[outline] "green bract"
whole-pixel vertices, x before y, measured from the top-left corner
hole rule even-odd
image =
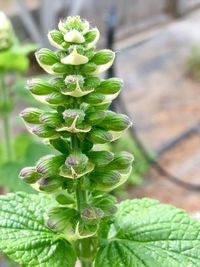
[[[117,212],[116,199],[108,192],[125,183],[132,169],[133,156],[127,152],[111,153],[100,145],[109,143],[119,138],[132,124],[127,116],[107,110],[112,101],[119,93],[123,83],[119,78],[102,79],[96,76],[110,67],[113,62],[115,55],[112,51],[104,49],[96,52],[95,45],[99,38],[99,31],[95,28],[91,28],[88,22],[77,17],[70,17],[65,20],[59,22],[58,29],[49,32],[48,36],[50,43],[59,50],[40,49],[36,54],[37,61],[43,69],[54,77],[48,81],[37,79],[29,81],[27,86],[33,96],[38,100],[44,103],[49,107],[48,111],[35,108],[28,108],[21,112],[21,116],[25,122],[29,131],[39,137],[44,139],[45,143],[56,150],[55,154],[48,155],[39,159],[35,166],[26,167],[20,171],[20,178],[40,192],[40,195],[12,194],[0,197],[0,248],[13,259],[25,266],[74,267],[76,260],[80,260],[83,267],[138,267],[142,266],[159,267],[200,266],[200,258],[198,252],[200,245],[199,233],[200,227],[199,223],[192,219],[183,212],[174,208],[160,204],[156,201],[146,199],[140,200],[126,201],[119,206]]]

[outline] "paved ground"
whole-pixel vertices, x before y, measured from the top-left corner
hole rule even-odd
[[[149,150],[155,152],[167,142],[195,124],[200,120],[200,83],[190,78],[187,72],[186,58],[192,44],[196,43],[200,43],[200,10],[185,19],[171,23],[164,28],[148,41],[138,46],[119,51],[117,59],[117,68],[118,74],[125,80],[125,87],[123,94],[128,110],[133,118],[136,129],[140,137]],[[130,196],[137,197],[150,196],[186,209],[192,213],[200,209],[200,192],[190,192],[184,189],[178,187],[167,181],[152,169],[145,179],[144,186],[140,188],[134,188],[130,189]],[[169,171],[185,180],[200,184],[200,135],[195,135],[181,143],[162,156],[159,161]]]

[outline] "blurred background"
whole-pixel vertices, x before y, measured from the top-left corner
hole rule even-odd
[[[18,115],[23,108],[38,105],[25,89],[26,80],[31,77],[44,76],[43,70],[37,65],[34,56],[34,50],[40,47],[50,47],[47,38],[47,31],[56,28],[59,19],[71,15],[78,15],[90,21],[93,26],[97,26],[102,34],[97,48],[110,47],[117,53],[116,61],[113,67],[106,75],[111,76],[118,76],[124,80],[124,87],[120,97],[111,108],[129,115],[133,121],[133,127],[124,138],[111,146],[112,150],[126,149],[133,153],[135,157],[134,170],[127,185],[114,193],[121,199],[127,196],[131,198],[144,197],[151,197],[187,210],[187,211],[200,219],[200,91],[200,0],[117,0],[113,1],[109,0],[75,0],[71,1],[63,0],[0,0],[0,8],[10,19],[22,49],[29,44],[26,54],[30,64],[22,71],[18,68],[6,72],[6,84],[9,98],[12,99],[12,108],[10,109],[9,124],[14,156],[8,159],[4,157],[5,151],[3,145],[4,134],[3,123],[3,112],[1,112],[0,137],[0,184],[2,193],[20,190],[30,190],[16,178],[20,168],[35,162],[41,156],[49,152],[42,144],[28,133]],[[2,55],[0,50],[0,65]]]

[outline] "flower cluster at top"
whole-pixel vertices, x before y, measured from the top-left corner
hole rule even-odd
[[[30,184],[37,190],[55,194],[56,199],[61,206],[50,212],[51,226],[62,232],[66,230],[66,223],[61,225],[59,217],[73,218],[76,222],[72,225],[73,231],[79,227],[85,228],[85,224],[91,224],[99,218],[107,216],[112,212],[114,203],[113,197],[106,194],[126,181],[131,171],[133,158],[128,152],[122,152],[114,154],[102,148],[102,144],[109,143],[119,138],[123,132],[131,126],[128,116],[107,110],[112,100],[117,97],[122,86],[122,80],[118,78],[100,79],[97,75],[108,69],[113,64],[115,53],[107,49],[95,51],[96,44],[99,38],[99,32],[97,28],[91,28],[88,22],[77,17],[70,17],[58,23],[58,30],[49,31],[48,38],[51,44],[59,50],[55,51],[44,48],[36,52],[36,58],[40,66],[48,73],[54,76],[51,80],[33,79],[28,82],[28,89],[36,99],[48,105],[50,109],[46,111],[35,108],[28,108],[20,113],[30,132],[45,140],[46,144],[54,147],[58,152],[54,155],[48,155],[40,159],[34,167],[26,167],[21,171],[20,176],[24,181]],[[80,192],[86,192],[85,204],[80,204],[85,201],[76,202],[77,185]],[[69,203],[70,207],[65,208],[65,215],[59,216],[61,208]],[[82,230],[78,229],[79,235]]]

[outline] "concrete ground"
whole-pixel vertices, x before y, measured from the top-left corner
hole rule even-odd
[[[127,108],[133,119],[134,125],[139,136],[149,151],[156,153],[162,146],[195,124],[200,120],[200,83],[191,78],[188,74],[186,60],[192,44],[200,44],[200,10],[187,17],[169,24],[154,33],[149,40],[147,40],[139,45],[133,45],[131,38],[123,43],[120,50],[120,44],[117,45],[117,73],[125,82],[124,90],[122,94]],[[130,188],[129,191],[131,197],[141,197],[146,196],[156,198],[163,202],[170,203],[185,209],[190,212],[195,212],[200,210],[200,191],[195,192],[189,191],[173,184],[152,169],[146,176],[144,180],[144,184],[140,187]],[[159,159],[160,164],[173,174],[185,181],[192,182],[200,185],[200,135],[196,134],[182,142],[169,151],[163,154]]]

